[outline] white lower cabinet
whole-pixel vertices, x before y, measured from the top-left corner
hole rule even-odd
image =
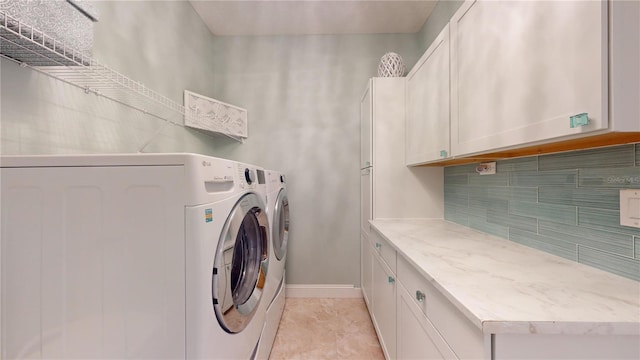
[[[422,311],[413,301],[413,296],[400,284],[397,288],[397,359],[422,359],[426,360],[439,359],[443,359],[448,360],[457,358],[445,341]]]
[[[372,274],[373,270],[372,265],[372,260],[373,252],[370,244],[368,238],[361,234],[361,284],[363,295],[363,297],[368,308],[371,308],[372,294]]]
[[[552,359],[564,360],[575,359],[640,359],[640,349],[637,335],[589,334],[553,334],[509,332],[486,333],[454,304],[427,274],[417,268],[372,226],[369,239],[362,237],[362,258],[363,294],[386,359],[410,360],[455,359],[471,360]]]
[[[375,230],[371,228],[370,239],[361,236],[362,276],[363,295],[366,302],[384,354],[387,359],[490,359],[490,336],[486,336],[435,288],[429,282],[425,277],[402,256],[398,254],[393,246]]]
[[[396,359],[396,280],[395,275],[380,256],[375,255],[373,258],[373,286],[372,298],[373,302],[372,307],[372,316],[384,354],[387,359]]]
[[[425,330],[429,335],[430,341],[438,346],[437,348],[445,360],[452,358],[459,359],[489,359],[490,335],[485,336],[479,328],[475,325],[459,310],[412,265],[402,256],[397,256],[397,275],[400,284],[399,288],[405,288],[409,295],[405,294],[405,299],[411,307],[410,308],[421,312],[431,327],[432,333]],[[398,342],[400,342],[402,330],[398,324]],[[409,344],[405,341],[405,346],[424,346],[424,344]],[[398,317],[403,309],[399,303]],[[398,354],[402,351],[398,344]]]

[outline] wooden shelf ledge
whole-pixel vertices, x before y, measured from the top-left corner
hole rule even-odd
[[[541,144],[515,149],[511,149],[450,159],[422,165],[419,166],[452,166],[480,162],[493,161],[521,157],[573,151],[602,147],[640,142],[640,132],[627,132],[623,133],[611,133],[545,144]]]

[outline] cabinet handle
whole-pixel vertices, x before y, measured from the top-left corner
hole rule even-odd
[[[570,127],[573,128],[584,126],[589,124],[589,122],[588,113],[580,113],[582,114],[578,114],[571,116],[570,117]]]
[[[395,280],[392,276],[388,276],[388,281],[391,285],[392,284],[396,281]]]
[[[426,297],[424,293],[418,290],[416,292],[416,300],[419,302],[424,302],[425,298]]]
[[[365,165],[368,166],[370,166],[370,161],[365,161]]]
[[[444,157],[443,158],[447,157],[447,151],[445,150],[441,150],[440,153],[440,157]]]
[[[375,245],[376,249],[380,250],[381,248],[381,244],[380,243],[376,243]]]

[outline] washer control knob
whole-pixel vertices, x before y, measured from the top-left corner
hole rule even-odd
[[[251,185],[255,180],[255,172],[247,168],[246,167],[244,173],[247,184]]]

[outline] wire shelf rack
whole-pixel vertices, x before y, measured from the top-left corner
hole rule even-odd
[[[83,89],[87,94],[91,93],[108,98],[119,103],[139,110],[175,125],[185,126],[185,119],[189,122],[207,121],[195,112],[187,109],[182,105],[150,89],[140,82],[132,79],[111,69],[88,56],[70,47],[37,29],[3,12],[0,12],[0,54],[4,57],[20,63],[24,67],[28,67],[52,77]],[[224,128],[213,130],[243,143],[242,137],[224,133]]]

